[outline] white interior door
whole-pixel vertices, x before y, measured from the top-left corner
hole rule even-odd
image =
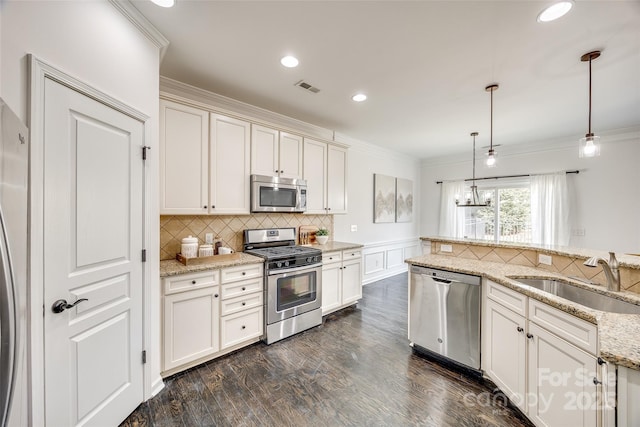
[[[48,426],[117,425],[143,400],[142,331],[142,274],[141,253],[143,245],[143,172],[142,149],[144,138],[144,125],[139,121],[47,78],[45,82],[44,139],[44,281],[45,418]],[[59,313],[52,312],[52,304],[61,298],[71,304],[84,298],[88,299]]]

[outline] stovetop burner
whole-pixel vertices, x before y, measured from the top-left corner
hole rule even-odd
[[[299,246],[295,245],[295,228],[284,228],[282,229],[253,229],[244,231],[244,252],[253,255],[261,257],[267,260],[266,265],[267,270],[271,270],[320,264],[322,259],[322,250],[306,246]]]

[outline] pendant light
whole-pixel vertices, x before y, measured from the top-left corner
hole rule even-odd
[[[479,135],[478,132],[473,132],[470,134],[473,138],[473,169],[471,191],[465,195],[465,203],[460,203],[459,197],[460,196],[456,195],[455,202],[458,207],[486,207],[491,205],[490,193],[485,194],[484,202],[481,202],[475,182],[475,137]]]
[[[592,84],[591,78],[592,72],[591,65],[592,61],[600,56],[601,52],[599,51],[592,51],[581,56],[581,62],[589,62],[589,97],[588,132],[585,136],[579,140],[579,158],[588,157],[600,156],[600,137],[593,134],[591,128]]]
[[[491,84],[484,89],[490,93],[491,100],[490,105],[491,105],[490,110],[490,146],[489,150],[487,154],[486,165],[487,167],[491,168],[496,166],[496,153],[493,147],[492,137],[493,131],[493,92],[499,89],[499,84]]]

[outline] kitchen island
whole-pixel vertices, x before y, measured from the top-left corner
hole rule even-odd
[[[640,259],[630,255],[619,255],[622,292],[609,292],[604,285],[604,275],[600,268],[595,269],[583,266],[584,259],[594,256],[605,257],[604,253],[582,249],[482,242],[432,237],[423,239],[424,255],[407,259],[407,264],[475,275],[482,277],[482,369],[484,376],[492,380],[533,423],[553,425],[561,420],[571,420],[572,425],[609,425],[617,417],[619,425],[632,425],[640,420],[640,413],[630,403],[637,398],[640,385],[640,349],[637,338],[640,334],[640,315],[598,311],[519,282],[516,278],[541,278],[562,280],[574,286],[640,306],[640,296],[636,292],[640,276]],[[565,403],[558,395],[579,397],[593,400],[593,404],[581,411],[567,412]],[[559,405],[541,409],[540,401],[554,396]],[[563,375],[565,383],[549,384],[549,375]],[[579,370],[585,372],[585,378],[578,382]],[[617,379],[617,407],[615,396]],[[594,282],[587,285],[583,280]]]

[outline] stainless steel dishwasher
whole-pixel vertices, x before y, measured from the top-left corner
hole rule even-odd
[[[412,265],[411,270],[409,296],[409,335],[410,345],[417,351],[442,361],[480,372],[480,313],[481,307],[480,290],[481,278],[476,276]]]

